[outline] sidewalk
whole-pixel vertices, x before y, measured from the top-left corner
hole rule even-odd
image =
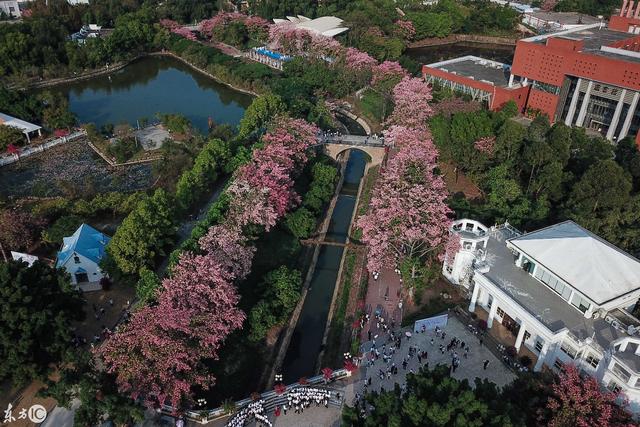
[[[400,282],[400,276],[395,273],[393,269],[386,269],[381,271],[377,280],[374,280],[373,275],[369,273],[369,279],[366,298],[365,299],[365,312],[370,315],[370,320],[364,327],[361,332],[361,342],[368,341],[368,332],[371,331],[372,337],[383,332],[382,325],[377,325],[375,317],[377,312],[389,326],[393,321],[397,327],[401,324],[402,314],[402,308],[399,307],[402,285]]]

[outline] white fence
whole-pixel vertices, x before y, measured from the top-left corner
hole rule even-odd
[[[50,148],[65,142],[71,141],[86,135],[86,131],[82,130],[78,130],[66,136],[47,141],[42,144],[28,146],[20,151],[19,155],[7,154],[9,155],[0,156],[0,167],[14,163],[25,157],[42,152]]]

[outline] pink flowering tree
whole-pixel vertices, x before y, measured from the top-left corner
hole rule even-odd
[[[547,425],[551,427],[562,427],[566,426],[585,427],[597,426],[602,427],[630,427],[635,424],[631,422],[630,416],[624,409],[617,405],[616,401],[620,398],[620,394],[603,390],[597,380],[589,375],[581,377],[576,367],[572,365],[567,365],[552,387],[553,395],[548,398],[547,408],[551,411],[551,419]]]
[[[474,147],[476,150],[489,156],[492,156],[494,152],[495,146],[496,136],[490,136],[488,137],[484,137],[474,142]]]
[[[158,407],[169,401],[175,409],[182,407],[191,400],[191,386],[199,386],[205,389],[211,386],[215,380],[204,365],[204,359],[218,359],[218,351],[226,337],[234,330],[240,328],[245,318],[244,313],[237,308],[239,297],[234,286],[228,282],[226,270],[214,257],[205,255],[194,256],[187,254],[182,256],[173,271],[173,277],[164,280],[157,306],[144,308],[133,315],[131,321],[119,331],[109,337],[96,352],[102,358],[108,372],[114,373],[120,390],[135,399],[142,396],[149,407]]]
[[[385,138],[385,143],[393,147],[401,148],[409,146],[423,145],[428,146],[432,143],[432,138],[430,132],[425,128],[410,128],[408,127],[394,125],[382,132]],[[433,162],[436,162],[437,152],[434,150],[428,150],[429,153],[433,155]]]
[[[348,69],[356,71],[370,71],[373,67],[377,66],[377,60],[370,56],[370,55],[355,48],[349,48],[345,49],[344,56],[345,65]]]
[[[363,235],[362,240],[369,248],[367,263],[369,271],[379,271],[383,268],[393,266],[396,258],[412,262],[412,278],[419,263],[428,253],[440,251],[448,238],[451,211],[445,202],[448,194],[443,178],[434,173],[437,152],[430,140],[422,145],[404,147],[391,159],[385,172],[380,178],[371,200],[369,211],[357,220],[357,226],[362,229]]]
[[[372,69],[373,75],[371,85],[389,89],[395,85],[404,78],[408,76],[408,74],[397,61],[385,61]]]
[[[197,41],[197,38],[194,33],[190,30],[184,27],[179,27],[171,30],[171,32],[192,41]]]
[[[411,21],[398,20],[394,23],[396,24],[395,33],[401,37],[407,40],[412,40],[415,35],[416,31]]]
[[[433,110],[429,104],[432,99],[431,88],[420,78],[404,77],[393,89],[393,94],[394,108],[393,112],[387,121],[387,125],[399,125],[408,127],[421,128],[426,127],[426,120],[434,114]]]
[[[242,280],[249,274],[253,258],[255,251],[255,247],[251,246],[239,228],[229,224],[221,224],[210,227],[208,231],[199,241],[200,246],[204,253],[218,260],[221,266],[227,273],[230,280]]]
[[[173,20],[167,19],[161,19],[159,22],[162,27],[167,29],[169,30],[173,30],[180,27],[180,24]]]
[[[451,263],[455,257],[461,247],[460,236],[456,233],[451,233],[448,238],[445,245],[445,249],[441,257],[441,261],[444,261],[445,256]]]
[[[269,30],[269,47],[282,53],[290,55],[304,55],[310,57],[335,57],[341,52],[342,48],[339,42],[331,38],[302,29],[297,28],[290,23],[279,23],[281,24],[272,25]]]

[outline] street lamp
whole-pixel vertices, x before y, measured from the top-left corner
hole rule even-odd
[[[275,381],[278,382],[282,382],[283,380],[283,375],[281,374],[276,374],[275,377]]]

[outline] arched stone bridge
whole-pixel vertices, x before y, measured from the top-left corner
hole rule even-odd
[[[368,136],[348,135],[338,134],[336,135],[322,135],[318,136],[318,142],[323,145],[327,155],[337,160],[342,153],[350,149],[357,149],[366,153],[371,159],[370,167],[383,163],[386,151],[383,138]]]

